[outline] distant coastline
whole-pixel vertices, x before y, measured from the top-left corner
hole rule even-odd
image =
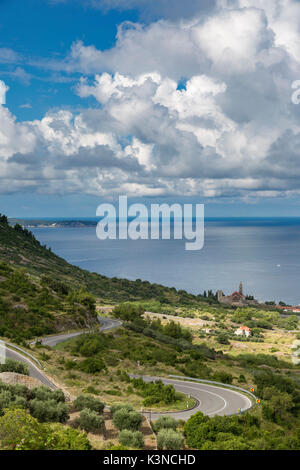
[[[97,217],[59,218],[61,217],[46,218],[7,218],[10,225],[20,224],[22,227],[29,228],[80,228],[95,227],[101,218]],[[239,226],[245,226],[294,225],[300,225],[300,217],[205,217],[205,221],[212,223],[221,224],[223,223],[227,225],[233,224]],[[134,219],[134,217],[128,217],[128,222]]]
[[[19,224],[23,227],[29,228],[64,228],[71,227],[69,228],[92,227],[96,227],[98,220],[86,219],[88,220],[80,219],[61,219],[63,220],[55,219],[24,219],[10,218],[8,220],[11,225]]]

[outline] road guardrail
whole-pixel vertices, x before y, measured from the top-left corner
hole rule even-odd
[[[4,341],[4,344],[11,348],[15,349],[21,352],[30,358],[42,369],[43,369],[42,365],[39,360],[32,355],[28,352],[22,348],[13,344]]]
[[[248,411],[253,408],[253,407],[256,403],[257,397],[251,392],[241,387],[236,386],[229,384],[225,384],[220,382],[203,379],[181,376],[173,375],[169,374],[170,379],[171,378],[184,380],[188,380],[201,383],[208,384],[216,385],[220,386],[224,388],[233,389],[244,393],[250,396],[254,399],[254,403],[252,403],[251,407],[247,408],[248,409],[243,410],[243,412]]]

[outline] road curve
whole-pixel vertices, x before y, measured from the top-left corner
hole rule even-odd
[[[80,332],[69,333],[50,336],[45,338],[41,339],[41,344],[45,346],[53,347],[57,344],[61,342],[65,341],[74,337],[82,335],[85,332],[81,331],[78,331]],[[120,327],[122,323],[121,321],[105,317],[98,317],[99,321],[101,325],[100,327],[100,331],[105,331],[116,328]]]
[[[177,419],[187,420],[191,416],[197,412],[200,411],[206,415],[211,416],[219,415],[220,416],[236,414],[239,410],[244,411],[250,408],[252,405],[250,398],[243,394],[233,390],[205,384],[166,378],[146,376],[142,376],[143,380],[147,382],[161,379],[164,384],[169,384],[173,385],[176,391],[192,396],[196,399],[196,406],[191,409],[183,411],[157,413],[159,412],[151,412],[151,419],[155,420],[162,416],[172,416]],[[7,347],[6,350],[7,357],[26,363],[29,367],[30,376],[39,380],[45,385],[53,389],[58,388],[29,358],[14,350]],[[42,344],[52,347],[59,343],[80,335],[84,332],[77,332],[75,333],[70,333],[48,337],[41,340]],[[99,320],[101,324],[100,331],[106,331],[111,329],[120,327],[123,322],[105,317],[100,317]],[[141,377],[138,375],[131,375],[131,377]]]
[[[38,379],[40,381],[45,385],[52,389],[56,389],[57,387],[52,381],[48,379],[46,375],[25,355],[22,355],[21,353],[7,347],[6,348],[6,357],[9,358],[26,363],[29,368],[29,375],[34,378]],[[82,331],[80,332],[63,334],[46,337],[41,340],[41,343],[50,347],[54,347],[55,345],[59,343],[80,335],[84,333]],[[116,328],[120,327],[122,323],[121,321],[109,318],[103,317],[99,317],[100,326],[99,331],[105,331]]]
[[[204,414],[212,417],[216,415],[222,416],[236,414],[240,411],[244,411],[248,409],[252,406],[252,402],[247,396],[233,390],[205,384],[166,378],[157,377],[143,376],[143,380],[148,382],[161,379],[164,384],[169,384],[173,385],[176,391],[189,395],[195,398],[197,402],[195,407],[189,410],[184,411],[159,413],[151,412],[151,419],[155,420],[162,416],[172,416],[177,419],[182,419],[186,420],[191,416],[200,410]],[[139,377],[137,374],[135,377]]]
[[[49,380],[43,372],[28,358],[20,353],[14,350],[7,347],[6,348],[6,357],[12,359],[22,362],[27,364],[29,368],[29,376],[37,379],[45,385],[49,387],[54,390],[58,388],[57,387],[51,380]]]

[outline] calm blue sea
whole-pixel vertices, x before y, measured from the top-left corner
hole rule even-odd
[[[36,228],[32,230],[37,238],[44,244],[51,247],[53,251],[71,263],[93,272],[97,272],[110,277],[121,277],[134,280],[138,278],[186,290],[196,294],[209,289],[216,290],[221,289],[227,294],[237,290],[239,282],[243,281],[245,291],[259,300],[282,300],[295,305],[300,303],[300,218],[260,219],[233,218],[229,219],[208,219],[205,223],[205,243],[202,251],[184,251],[184,241],[172,240],[111,240],[101,241],[96,238],[96,227],[76,228]]]

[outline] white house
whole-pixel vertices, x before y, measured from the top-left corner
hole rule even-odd
[[[238,328],[234,333],[236,335],[249,337],[251,334],[251,329],[249,327],[245,326],[242,326]]]

